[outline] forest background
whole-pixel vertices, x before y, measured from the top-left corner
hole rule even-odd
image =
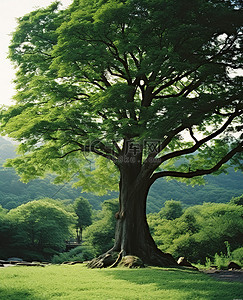
[[[107,195],[100,196],[89,193],[84,193],[81,188],[73,188],[71,183],[57,185],[51,184],[55,176],[51,175],[44,179],[37,179],[25,184],[20,181],[14,170],[3,166],[6,159],[16,157],[15,145],[10,141],[0,137],[0,235],[2,243],[0,250],[0,258],[6,259],[10,256],[19,256],[29,260],[47,260],[57,263],[76,260],[88,260],[102,253],[111,247],[113,243],[115,224],[115,214],[118,209],[117,193],[113,192]],[[174,257],[185,256],[193,262],[209,265],[216,264],[222,269],[232,259],[238,263],[243,265],[243,250],[242,246],[243,234],[243,224],[242,220],[243,212],[243,174],[230,169],[228,174],[221,174],[217,176],[210,175],[206,176],[206,184],[199,186],[187,186],[174,180],[168,181],[161,179],[155,183],[149,194],[147,212],[150,229],[154,239],[161,250],[172,253]],[[67,252],[67,241],[78,241],[81,245]],[[88,199],[83,201],[79,199]]]

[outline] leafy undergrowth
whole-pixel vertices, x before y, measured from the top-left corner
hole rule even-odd
[[[242,283],[217,281],[200,272],[184,269],[170,269],[156,268],[134,269],[88,269],[83,265],[52,265],[44,268],[38,267],[9,267],[0,269],[0,299],[16,300],[23,299],[40,300],[59,299],[66,299],[70,300],[75,299],[102,299],[106,300],[127,299],[159,299],[188,300],[203,299],[207,300],[214,299],[238,299],[242,297],[243,293],[243,288]]]

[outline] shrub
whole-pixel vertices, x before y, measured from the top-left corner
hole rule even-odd
[[[230,256],[228,252],[227,246],[225,247],[226,240],[230,243],[232,250],[239,248],[243,237],[243,224],[242,220],[243,214],[243,207],[239,205],[225,204],[208,203],[203,205],[194,206],[187,209],[182,216],[173,220],[167,220],[159,218],[159,214],[154,214],[149,216],[148,221],[151,228],[151,232],[157,244],[162,251],[170,252],[174,257],[185,256],[192,262],[197,263],[195,262],[205,263],[206,257],[210,258],[212,260],[216,260],[219,265],[225,265],[224,258]],[[221,253],[217,255],[215,258],[215,253]]]
[[[230,201],[229,203],[232,204],[239,205],[243,206],[243,195],[242,195],[238,197],[233,197]]]
[[[219,254],[216,253],[214,256],[214,265],[216,265],[218,269],[226,269],[231,259],[231,258],[226,255],[225,256],[222,252]]]
[[[173,220],[180,217],[182,214],[182,205],[180,201],[171,200],[167,200],[166,202],[165,200],[164,207],[160,210],[159,215],[162,217],[160,218],[164,218],[168,220]]]
[[[239,265],[240,263],[242,267],[243,263],[243,247],[236,249],[232,252],[232,256],[233,260],[239,263]]]
[[[91,247],[82,245],[83,246],[80,246],[70,250],[71,251],[61,253],[57,255],[54,255],[52,259],[52,263],[57,264],[63,263],[65,261],[84,261],[91,260],[94,256],[94,252],[92,248]]]
[[[115,229],[116,223],[115,214],[118,210],[118,199],[108,200],[103,202],[102,206],[102,210],[100,213],[100,218],[91,225],[85,229],[84,234],[84,239],[87,245],[90,245],[95,251],[96,256],[101,254],[105,252],[110,249],[114,245],[114,241]]]
[[[230,261],[233,261],[241,265],[242,265],[243,261],[243,247],[235,250],[231,253],[229,243],[226,241],[225,243],[227,251],[227,254],[225,254],[221,252],[220,254],[216,253],[214,256],[214,258],[212,262],[209,258],[206,258],[206,267],[208,268],[213,265],[217,266],[218,269],[225,269],[227,268]]]
[[[191,261],[195,261],[195,256],[196,258],[198,254],[197,251],[198,245],[193,236],[190,236],[189,233],[184,234],[186,235],[181,235],[176,239],[173,241],[173,245],[168,249],[168,252],[172,252],[174,257],[177,259],[181,256],[183,256],[190,260]]]

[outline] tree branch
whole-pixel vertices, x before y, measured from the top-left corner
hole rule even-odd
[[[102,81],[105,85],[107,87],[111,87],[111,85],[107,78],[106,78],[105,74],[102,74],[101,77]]]
[[[156,97],[162,90],[172,85],[177,81],[178,81],[196,71],[200,66],[198,66],[192,70],[185,72],[187,73],[177,75],[177,76],[172,79],[168,82],[159,87],[158,89],[154,91],[153,96],[154,97]]]
[[[75,152],[82,151],[79,147],[78,149],[74,149],[68,152],[67,152],[63,155],[61,156],[59,156],[57,157],[61,159],[64,158],[70,154]]]
[[[194,135],[192,128],[193,127],[189,127],[189,131],[191,138],[196,142],[194,143],[198,143],[199,142]]]
[[[102,40],[99,41],[103,43],[108,47],[108,48],[110,52],[113,56],[115,58],[122,64],[125,70],[127,76],[126,79],[129,85],[133,84],[132,83],[132,80],[130,74],[129,67],[127,62],[126,59],[122,59],[119,54],[119,52],[117,48],[112,41],[108,39],[109,41],[110,42],[106,42]]]
[[[103,143],[99,142],[99,144],[95,144],[90,143],[87,145],[82,144],[77,141],[73,140],[70,140],[67,144],[67,145],[71,143],[79,146],[79,148],[71,150],[60,156],[57,158],[63,158],[74,152],[79,152],[77,151],[86,152],[91,152],[110,160],[112,160],[116,165],[117,163],[118,154],[110,148],[104,145]]]
[[[191,83],[186,86],[182,83],[184,87],[179,93],[175,94],[164,95],[160,96],[157,96],[153,97],[156,99],[161,98],[170,98],[182,96],[182,95],[186,97],[189,94],[194,90],[199,87],[202,81],[200,80],[196,80],[198,81],[194,82],[194,79]]]
[[[195,171],[189,172],[166,171],[157,172],[155,175],[154,173],[150,179],[150,185],[152,185],[158,178],[167,177],[172,177],[187,178],[191,178],[205,175],[210,174],[220,169],[221,166],[232,158],[236,153],[243,152],[243,142],[242,142],[235,148],[225,155],[216,165],[209,169],[199,169]]]
[[[232,114],[224,124],[217,130],[211,134],[204,138],[196,142],[192,147],[181,150],[176,151],[166,154],[163,156],[159,158],[155,158],[158,153],[157,151],[150,154],[144,162],[145,168],[148,168],[150,171],[155,170],[165,161],[169,160],[170,159],[184,155],[193,153],[201,147],[202,145],[216,137],[223,132],[230,125],[234,118],[240,115],[242,111],[236,111],[236,112]],[[171,135],[166,138],[164,142],[160,145],[160,149],[164,149],[169,143],[175,135],[176,131],[181,131],[179,126]],[[151,163],[151,159],[153,159],[153,163]],[[148,164],[149,166],[146,165]]]

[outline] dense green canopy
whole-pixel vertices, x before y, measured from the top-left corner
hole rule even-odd
[[[17,93],[15,99],[17,104],[2,113],[2,132],[20,141],[19,153],[26,156],[15,159],[12,163],[25,180],[42,175],[49,171],[59,173],[66,180],[76,173],[82,185],[86,174],[91,168],[84,153],[92,152],[113,161],[118,167],[122,160],[121,154],[126,146],[134,151],[143,151],[143,162],[149,164],[148,158],[153,159],[152,170],[162,165],[163,172],[155,174],[153,179],[162,176],[191,177],[215,171],[225,162],[235,154],[243,150],[240,134],[242,119],[242,78],[230,76],[230,72],[240,67],[242,62],[241,39],[241,10],[240,1],[167,1],[75,1],[71,7],[64,11],[57,9],[59,4],[55,3],[45,9],[39,9],[19,19],[19,25],[13,36],[10,48],[10,57],[18,68],[16,82]],[[113,175],[108,182],[104,180],[96,181],[95,190],[98,183],[111,189],[117,181],[113,168],[109,166]],[[181,166],[173,168],[173,161],[182,156],[188,155]],[[104,163],[101,159],[95,167],[104,167]],[[93,176],[101,173],[92,169]],[[128,146],[123,143],[128,140],[132,141]],[[196,151],[196,157],[189,156]]]

